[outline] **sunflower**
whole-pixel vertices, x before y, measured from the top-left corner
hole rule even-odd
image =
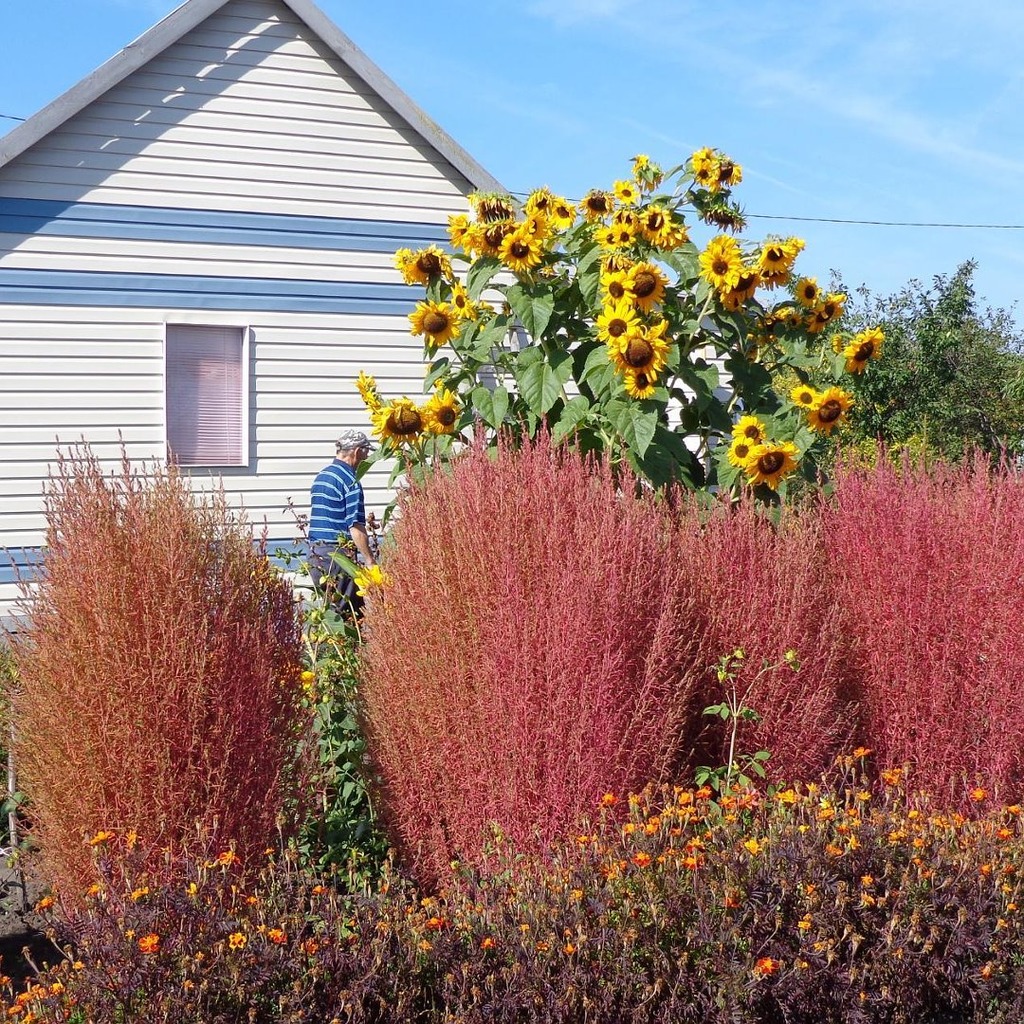
[[[746,461],[754,447],[754,443],[743,437],[738,437],[733,440],[729,448],[727,456],[729,463],[738,468],[743,468]]]
[[[726,156],[722,155],[719,159],[718,172],[718,186],[731,186],[741,183],[743,174],[742,167]]]
[[[833,320],[840,315],[846,300],[846,295],[841,293],[829,293],[812,308],[807,323],[807,330],[813,334],[819,333]]]
[[[811,408],[807,409],[808,423],[811,430],[828,436],[834,428],[844,422],[847,413],[854,404],[853,398],[849,393],[838,387],[831,387],[817,397]]]
[[[461,319],[476,320],[479,315],[479,306],[471,300],[465,286],[457,281],[452,285],[450,302],[455,316]]]
[[[632,267],[636,261],[626,254],[619,251],[611,251],[603,254],[601,261],[601,274],[606,275],[619,272],[628,272]]]
[[[448,389],[441,386],[424,405],[423,410],[424,427],[429,432],[435,434],[453,434],[461,411],[457,395]]]
[[[727,235],[719,235],[712,239],[699,258],[702,276],[718,291],[724,293],[736,288],[744,271],[744,267],[739,245],[735,239]]]
[[[548,212],[551,224],[559,231],[566,230],[572,226],[575,221],[577,215],[575,207],[565,199],[561,197],[555,197],[551,202]]]
[[[761,278],[761,283],[766,287],[772,288],[787,284],[791,277],[793,263],[806,244],[799,238],[791,237],[784,240],[772,240],[765,243],[757,257],[756,266]]]
[[[817,304],[820,298],[821,292],[815,278],[802,278],[797,283],[795,290],[795,294],[797,301],[807,309],[813,309]]]
[[[528,272],[540,262],[544,253],[543,239],[529,234],[522,230],[516,230],[505,236],[501,243],[499,251],[500,258],[509,269],[518,274]]]
[[[650,312],[653,306],[663,301],[668,280],[659,268],[650,262],[642,262],[632,267],[627,276],[626,285],[630,297],[637,306],[645,312]]]
[[[547,215],[550,210],[554,197],[553,193],[545,186],[533,191],[528,198],[524,206],[524,213],[528,215],[539,212]]]
[[[410,333],[425,336],[430,347],[439,347],[452,339],[456,335],[457,317],[451,304],[444,302],[418,302],[414,312],[408,315],[411,325]]]
[[[546,239],[551,232],[548,214],[539,211],[534,211],[526,216],[516,227],[516,231],[542,241]]]
[[[404,397],[393,400],[390,404],[378,408],[372,415],[372,432],[383,440],[389,440],[397,444],[410,443],[416,440],[424,429],[424,418],[423,413],[410,398]]]
[[[452,270],[449,256],[436,246],[431,246],[416,252],[406,249],[399,249],[395,256],[395,264],[402,274],[407,284],[427,284],[432,280],[442,277],[451,277]]]
[[[611,214],[614,205],[612,197],[606,192],[594,189],[590,191],[579,204],[582,212],[588,222],[593,222]]]
[[[862,373],[869,360],[880,358],[884,341],[884,334],[881,328],[875,327],[861,332],[853,336],[842,352],[846,360],[845,368],[848,373]]]
[[[740,277],[735,287],[728,291],[720,294],[719,298],[725,308],[732,311],[739,310],[747,300],[753,297],[761,279],[757,271],[751,268],[746,268]]]
[[[806,384],[801,384],[790,390],[790,399],[794,405],[807,409],[812,408],[820,396],[818,392],[812,387]]]
[[[628,274],[624,271],[617,270],[600,274],[600,283],[605,304],[614,304],[628,298],[627,289]]]
[[[699,185],[717,191],[719,176],[719,161],[716,152],[708,147],[703,147],[692,154],[690,160],[690,168],[695,182]]]
[[[615,181],[613,187],[614,194],[619,202],[626,206],[631,206],[635,205],[639,202],[641,195],[640,190],[635,182],[627,179]]]
[[[605,306],[597,318],[598,338],[610,344],[617,343],[622,338],[636,331],[640,326],[638,316],[631,303],[624,300],[609,306]]]
[[[625,372],[623,378],[624,387],[627,394],[636,399],[645,399],[654,396],[657,376],[654,372],[632,369]]]
[[[649,328],[642,326],[613,340],[608,340],[609,359],[613,362],[620,373],[644,373],[650,376],[656,375],[666,366],[669,344],[664,335],[667,324],[662,320],[658,325]]]
[[[656,204],[652,204],[640,214],[640,231],[644,238],[655,247],[668,250],[677,248],[689,239],[686,225],[675,219],[673,212]]]
[[[765,425],[758,417],[750,415],[742,416],[732,429],[732,437],[745,439],[754,445],[758,445],[765,441],[767,435]]]
[[[495,193],[474,193],[468,197],[470,202],[475,208],[477,219],[484,222],[491,223],[513,219],[515,215],[515,208],[511,197],[505,194]]]
[[[747,474],[749,483],[754,486],[762,483],[773,489],[777,488],[779,482],[794,471],[797,466],[798,450],[792,442],[764,443],[755,445],[742,465]]]
[[[651,191],[660,185],[664,177],[662,169],[658,164],[653,163],[646,154],[638,154],[633,159],[633,177],[641,191]]]
[[[361,370],[356,381],[356,387],[364,403],[372,413],[381,406],[381,400],[375,378]]]
[[[448,216],[448,232],[451,243],[455,248],[468,251],[467,240],[471,235],[471,224],[468,217],[464,214],[453,214]]]

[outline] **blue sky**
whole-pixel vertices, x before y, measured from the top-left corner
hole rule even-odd
[[[1024,225],[1024,62],[1024,5],[1017,0],[848,0],[745,5],[669,0],[525,0],[518,3],[319,0],[319,5],[381,68],[509,189],[524,192],[543,183],[573,198],[627,175],[631,156],[639,151],[672,166],[704,144],[723,149],[745,168],[738,196],[748,214],[780,215],[780,219],[751,218],[746,237],[798,234],[808,242],[797,268],[823,282],[838,268],[850,288],[865,285],[878,295],[895,291],[912,278],[927,282],[973,257],[979,296],[989,306],[1010,307],[1024,299],[1024,229],[897,227],[800,221],[786,218]],[[176,0],[0,0],[0,114],[28,117],[176,7]],[[0,134],[17,123],[0,119]]]

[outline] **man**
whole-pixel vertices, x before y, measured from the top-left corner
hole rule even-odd
[[[309,524],[310,574],[314,589],[319,594],[325,594],[339,611],[350,611],[357,616],[364,601],[356,594],[354,584],[331,557],[335,551],[340,551],[354,561],[358,552],[366,565],[376,564],[367,533],[363,489],[356,477],[356,469],[373,448],[373,442],[361,430],[346,430],[336,441],[336,458],[318,474],[311,487],[311,512]]]

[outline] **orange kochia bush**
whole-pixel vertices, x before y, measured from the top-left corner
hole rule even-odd
[[[300,707],[301,631],[290,586],[277,577],[253,541],[250,527],[227,509],[223,494],[197,498],[177,472],[152,468],[144,478],[123,461],[120,472],[108,477],[87,447],[60,458],[45,499],[48,523],[43,571],[36,588],[28,591],[25,627],[12,638],[21,683],[13,697],[16,760],[22,784],[30,796],[33,827],[51,879],[71,888],[90,872],[90,852],[83,839],[105,829],[135,833],[146,848],[172,847],[197,830],[213,845],[234,845],[243,858],[267,846],[289,798],[288,780],[304,721]]]

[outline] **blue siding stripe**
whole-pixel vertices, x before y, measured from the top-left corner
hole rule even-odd
[[[391,252],[400,247],[414,248],[447,242],[447,232],[444,226],[408,222],[181,209],[123,205],[80,203],[0,197],[0,233],[176,242],[195,244],[227,244],[360,251]]]
[[[34,577],[37,569],[41,562],[43,549],[39,547],[24,547],[20,548],[0,548],[0,585],[17,583],[19,570],[22,578],[28,580]]]
[[[404,284],[363,283],[134,273],[111,273],[95,271],[56,271],[36,269],[0,269],[0,303],[125,307],[343,313],[395,315],[409,314],[416,301],[415,291]]]
[[[41,568],[44,548],[38,547],[0,548],[0,585],[18,583],[17,571],[20,571],[23,580],[32,580]],[[268,540],[267,545],[268,558],[276,567],[297,572],[300,559],[306,557],[303,545],[297,543],[293,537],[285,540]],[[277,550],[290,552],[293,556],[294,560],[289,567],[285,559],[276,555]]]

